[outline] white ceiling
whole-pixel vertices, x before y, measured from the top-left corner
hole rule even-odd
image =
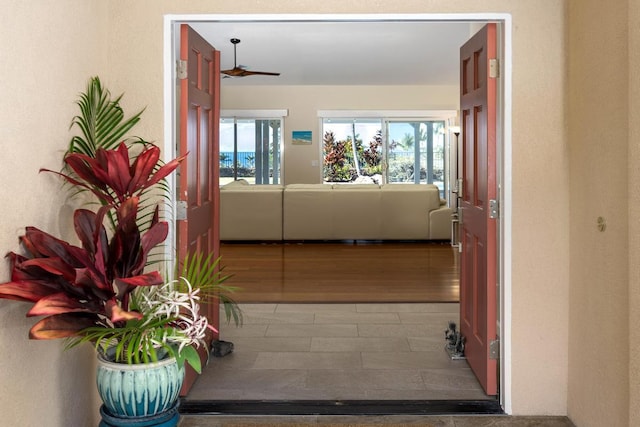
[[[471,30],[469,22],[415,22],[411,21],[375,22],[364,21],[350,22],[193,22],[189,24],[216,48],[221,51],[221,69],[233,68],[233,46],[230,42],[230,38],[239,38],[241,42],[237,47],[237,64],[246,66],[247,70],[281,72],[280,76],[251,76],[240,78],[226,78],[221,81],[224,85],[459,85],[459,48],[469,38]]]

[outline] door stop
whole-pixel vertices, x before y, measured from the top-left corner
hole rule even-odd
[[[456,322],[449,321],[447,330],[445,330],[445,339],[447,342],[445,348],[451,360],[465,360],[466,358],[464,354],[465,338],[457,328]]]

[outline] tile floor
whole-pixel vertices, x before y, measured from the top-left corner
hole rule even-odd
[[[182,416],[179,427],[285,427],[308,426],[353,427],[373,427],[385,425],[399,427],[419,426],[424,427],[574,427],[573,423],[566,417],[538,416],[404,416],[348,416],[281,416],[275,417],[255,416],[251,417],[223,416],[201,416],[191,415]]]
[[[240,328],[228,325],[222,325],[222,340],[234,342],[234,353],[221,358],[213,358],[189,394],[187,401],[210,400],[385,400],[488,399],[465,361],[451,361],[445,351],[444,331],[449,320],[458,321],[458,304],[241,304],[244,314],[244,325]]]
[[[225,357],[213,359],[190,393],[188,400],[303,400],[308,399],[377,400],[487,399],[465,361],[450,361],[444,350],[444,331],[449,320],[458,320],[458,304],[251,304],[242,306],[246,317],[243,328],[222,325],[222,339],[235,343],[235,352]],[[179,427],[230,427],[354,426],[492,427],[574,427],[568,417],[523,417],[475,415],[405,415],[361,416],[325,415],[256,415],[188,414],[181,417]]]

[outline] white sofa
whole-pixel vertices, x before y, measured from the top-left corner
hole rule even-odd
[[[283,185],[249,185],[243,180],[238,180],[221,187],[220,196],[220,240],[262,240],[267,241],[282,240],[282,230],[283,220],[282,211]]]
[[[221,188],[220,202],[221,216],[221,240],[449,240],[451,236],[451,211],[440,198],[437,187],[433,185],[411,184],[290,184],[285,186],[275,185],[248,185],[242,182],[234,182]]]

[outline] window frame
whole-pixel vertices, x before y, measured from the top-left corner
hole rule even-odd
[[[280,120],[280,141],[277,152],[278,156],[279,184],[284,182],[284,152],[285,119],[288,115],[288,109],[261,109],[257,110],[253,109],[248,110],[242,109],[222,109],[220,112],[220,121],[225,120],[233,120],[234,124],[238,120],[251,120],[255,121],[264,120]],[[234,140],[234,152],[238,151]],[[237,171],[234,174],[234,179],[237,178]],[[252,184],[255,185],[269,185],[270,183],[266,184]]]
[[[383,141],[387,140],[387,123],[392,122],[404,121],[408,122],[441,121],[445,123],[444,139],[445,143],[444,152],[445,157],[444,162],[445,171],[444,182],[444,197],[448,202],[454,197],[451,184],[456,178],[451,174],[456,172],[457,154],[457,147],[451,145],[457,142],[451,135],[450,127],[455,125],[458,120],[458,110],[318,110],[317,114],[320,139],[319,144],[319,157],[324,164],[323,140],[324,136],[324,124],[326,120],[380,120]],[[324,166],[319,170],[320,181],[324,182]],[[385,177],[383,182],[387,182]]]

